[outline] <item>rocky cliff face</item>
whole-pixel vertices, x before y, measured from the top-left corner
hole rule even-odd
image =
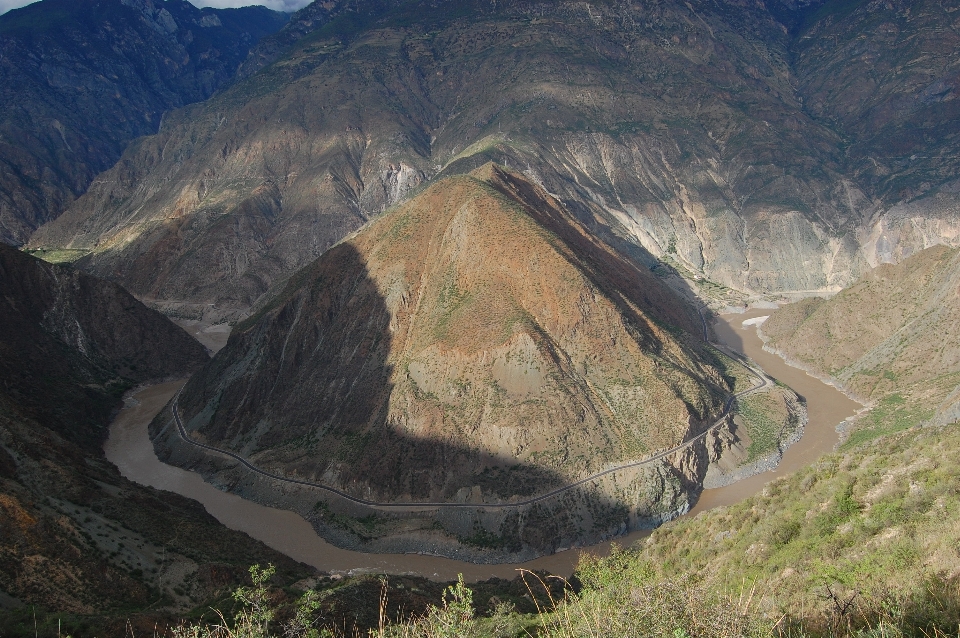
[[[697,332],[699,320],[651,274],[592,237],[588,230],[539,187],[490,164],[471,175],[444,179],[328,252],[293,278],[279,298],[235,329],[226,348],[186,385],[179,404],[188,431],[205,441],[235,451],[270,471],[327,484],[359,497],[379,501],[499,503],[540,494],[612,466],[670,448],[705,429],[722,410],[728,385],[713,356],[675,327]],[[635,526],[686,507],[706,468],[693,455],[652,464],[599,489],[595,511],[574,527],[542,530],[543,516],[519,523],[498,513],[487,531],[518,551],[550,551],[560,543],[589,540],[631,522]],[[197,457],[186,452],[165,417],[154,422],[162,454],[174,463],[193,464]],[[448,526],[448,532],[470,537],[474,514],[467,509],[467,531]],[[312,508],[320,493],[302,497]],[[543,511],[553,513],[558,503],[545,503]],[[198,464],[209,473],[209,458]],[[383,535],[403,535],[393,528]]]
[[[807,19],[810,24],[792,45],[797,77],[797,89],[806,112],[841,136],[844,153],[844,173],[865,198],[850,190],[851,208],[857,210],[859,223],[849,226],[855,231],[861,253],[871,267],[881,263],[895,262],[940,242],[955,246],[960,240],[958,205],[960,155],[957,151],[960,105],[957,99],[960,14],[955,9],[932,2],[869,2],[857,3],[827,3]]]
[[[130,139],[157,132],[164,111],[206,98],[232,78],[236,69],[258,39],[281,28],[287,16],[258,7],[233,10],[199,9],[184,1],[120,0],[44,0],[0,16],[0,242],[22,244],[39,225],[56,217],[89,186],[95,175],[113,165]]]
[[[637,247],[724,285],[744,291],[833,288],[848,282],[870,264],[857,237],[868,196],[846,173],[842,137],[806,112],[785,28],[763,6],[530,4],[514,2],[495,5],[404,5],[375,17],[349,12],[317,19],[320,26],[290,45],[280,59],[212,101],[169,117],[160,135],[139,142],[64,218],[39,232],[33,245],[91,251],[82,267],[120,281],[141,295],[249,306],[263,291],[425,182],[445,174],[468,171],[492,159],[525,171],[609,241]]]
[[[376,5],[380,13],[314,8],[255,58],[270,64],[212,101],[169,116],[160,135],[140,141],[61,219],[38,232],[32,245],[90,251],[81,266],[120,281],[140,295],[247,307],[269,288],[355,229],[437,176],[466,172],[492,159],[519,170],[562,200],[594,233],[628,253],[638,246],[697,277],[746,293],[793,290],[836,290],[879,261],[898,259],[932,243],[958,241],[956,207],[950,170],[920,174],[899,164],[897,183],[916,185],[915,193],[866,174],[867,148],[892,134],[953,123],[949,88],[923,98],[919,77],[948,86],[956,47],[949,32],[927,28],[953,15],[933,1],[908,8],[872,3],[847,8],[785,5],[772,12],[761,5],[524,3],[410,3]],[[884,50],[889,66],[867,73],[858,43],[876,30],[880,15],[899,25]],[[874,74],[872,129],[849,125],[865,89],[847,79]],[[905,75],[894,72],[912,61],[917,48],[944,50]],[[952,136],[937,141],[940,155],[953,147]],[[791,17],[792,33],[776,16]]]
[[[111,414],[119,407],[121,393],[133,383],[193,371],[208,359],[202,347],[162,315],[143,306],[118,286],[63,267],[48,264],[0,244],[0,591],[22,602],[73,614],[116,613],[119,617],[107,633],[119,632],[133,610],[146,609],[161,596],[172,606],[191,606],[238,581],[254,556],[279,563],[288,574],[304,574],[293,562],[243,535],[223,528],[197,504],[186,499],[130,483],[105,459],[101,448]]]
[[[945,423],[955,421],[960,415],[960,335],[957,330],[957,319],[960,315],[960,250],[937,246],[917,253],[897,265],[883,264],[831,299],[808,299],[777,310],[761,327],[770,348],[819,375],[828,377],[845,390],[875,408],[862,420],[861,429],[874,435],[893,429],[913,426],[922,421]]]

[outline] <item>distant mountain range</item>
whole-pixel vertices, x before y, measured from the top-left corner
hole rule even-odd
[[[128,142],[139,136],[156,133],[165,111],[207,98],[231,80],[250,48],[262,37],[282,27],[288,16],[259,7],[229,10],[196,8],[184,0],[45,0],[0,15],[0,242],[22,245],[38,226],[58,216],[89,187],[96,175],[115,164]]]
[[[471,170],[491,160],[510,167],[555,195],[597,235],[651,265],[661,259],[698,282],[702,293],[721,301],[789,290],[836,291],[873,266],[960,237],[957,215],[957,58],[956,15],[937,2],[714,3],[434,2],[428,1],[315,3],[294,16],[286,27],[254,49],[240,71],[244,79],[207,102],[168,114],[160,134],[140,140],[61,217],[32,236],[31,248],[73,249],[83,268],[118,281],[140,296],[219,304],[242,313],[270,289],[345,236],[434,179]]]

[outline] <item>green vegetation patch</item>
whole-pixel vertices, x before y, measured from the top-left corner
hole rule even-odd
[[[735,359],[716,348],[708,345],[705,349],[712,357],[711,363],[722,371],[725,380],[732,388],[732,392],[737,393],[745,391],[757,385],[757,377],[744,365]]]
[[[70,264],[89,254],[92,251],[80,249],[35,249],[23,251],[33,256],[53,264]]]
[[[796,425],[796,418],[789,410],[782,390],[777,388],[770,391],[751,394],[739,399],[737,403],[737,413],[751,441],[748,451],[748,462],[756,460],[778,449],[781,441]]]
[[[368,541],[386,535],[397,525],[397,521],[388,517],[380,516],[374,513],[363,517],[355,517],[334,512],[325,501],[318,501],[314,506],[313,510],[317,518],[325,523],[347,531],[364,541]]]
[[[718,509],[693,519],[681,520],[658,529],[632,559],[644,563],[658,578],[703,575],[715,590],[735,590],[745,586],[762,597],[770,615],[784,618],[784,627],[806,627],[804,631],[788,635],[864,635],[855,632],[887,622],[892,635],[936,635],[933,630],[955,632],[960,620],[960,591],[952,574],[960,573],[960,499],[960,468],[953,460],[960,449],[960,427],[950,426],[943,428],[913,429],[881,437],[826,458],[800,472],[768,484],[763,493],[727,508]],[[834,603],[853,599],[857,602],[841,613]]]
[[[489,531],[478,524],[475,524],[471,534],[467,536],[459,537],[460,542],[467,545],[484,549],[490,549],[497,550],[510,548],[516,544],[515,539],[511,539]]]
[[[856,429],[843,444],[842,449],[849,449],[882,436],[902,431],[930,418],[934,414],[935,410],[923,405],[918,401],[914,401],[900,393],[893,393],[881,399],[875,407],[858,420]]]

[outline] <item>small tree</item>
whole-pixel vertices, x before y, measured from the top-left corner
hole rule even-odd
[[[287,622],[284,627],[284,638],[319,638],[325,635],[330,635],[329,632],[322,632],[315,627],[316,617],[316,611],[320,606],[320,597],[316,591],[308,590],[301,596],[294,617]]]
[[[274,611],[269,604],[267,584],[276,571],[275,565],[269,564],[266,568],[256,565],[251,566],[249,570],[253,587],[240,586],[233,594],[233,598],[243,606],[235,617],[236,624],[242,635],[256,638],[268,636],[268,626],[274,615]]]
[[[462,574],[459,574],[457,583],[448,587],[444,592],[442,609],[432,605],[426,619],[426,623],[430,629],[430,635],[445,638],[461,637],[470,635],[473,627],[471,622],[474,616],[473,591],[465,586]]]

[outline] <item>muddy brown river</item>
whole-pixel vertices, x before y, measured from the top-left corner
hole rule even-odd
[[[547,570],[555,574],[570,575],[582,551],[603,555],[610,551],[611,542],[559,553],[522,564],[480,565],[420,554],[369,554],[336,548],[320,538],[306,521],[294,512],[267,507],[219,490],[204,481],[198,474],[164,464],[157,459],[147,432],[147,425],[172,397],[184,381],[180,381],[152,386],[138,391],[112,424],[105,448],[107,458],[116,465],[124,476],[136,482],[177,493],[201,502],[208,512],[228,527],[244,532],[294,559],[331,573],[361,573],[414,574],[441,580],[454,580],[461,572],[469,582],[494,577],[513,578],[518,568]],[[714,507],[735,503],[757,492],[770,480],[806,465],[833,448],[838,439],[835,426],[856,412],[861,406],[835,389],[795,368],[789,367],[778,357],[762,350],[762,343],[753,327],[742,328],[743,320],[768,314],[771,310],[753,310],[747,314],[722,316],[715,326],[717,335],[725,344],[751,358],[771,376],[791,387],[807,401],[809,422],[801,440],[788,449],[780,466],[774,471],[766,472],[726,487],[704,491],[690,516]],[[650,532],[636,532],[615,541],[627,546]]]
[[[718,339],[731,348],[749,357],[770,376],[788,386],[806,400],[809,421],[800,440],[785,451],[782,461],[777,469],[759,474],[725,487],[704,491],[699,500],[688,516],[719,506],[732,504],[759,492],[768,481],[806,466],[834,448],[840,439],[835,427],[863,407],[832,386],[826,384],[798,369],[787,365],[781,358],[764,350],[755,326],[743,327],[742,323],[749,319],[768,315],[773,311],[756,309],[743,314],[721,316],[714,326]]]

